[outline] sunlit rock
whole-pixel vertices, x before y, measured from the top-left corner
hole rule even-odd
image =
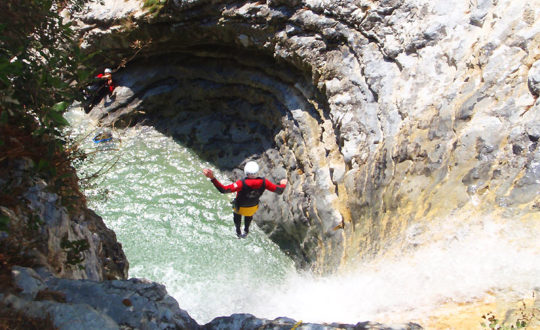
[[[335,1],[216,3],[178,1],[166,4],[160,14],[124,11],[117,19],[134,21],[129,27],[94,18],[96,12],[108,10],[97,6],[80,20],[89,52],[98,48],[108,54],[104,61],[111,67],[131,58],[116,74],[119,87],[110,100],[103,101],[91,114],[106,123],[127,124],[149,119],[163,131],[183,141],[236,179],[238,170],[248,158],[262,161],[265,175],[275,167],[285,169],[290,184],[283,198],[267,195],[255,220],[300,266],[327,272],[334,271],[350,257],[379,254],[386,242],[402,235],[408,223],[425,220],[427,216],[444,216],[459,210],[472,209],[479,213],[534,213],[538,197],[534,194],[536,146],[534,139],[507,147],[514,131],[538,120],[537,87],[538,25],[538,8],[524,2],[408,1],[363,2]],[[133,49],[128,46],[137,42],[144,45],[132,60]],[[515,180],[526,167],[525,178]],[[246,134],[254,138],[246,144]]]

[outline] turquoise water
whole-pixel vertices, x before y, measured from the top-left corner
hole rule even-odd
[[[90,207],[102,216],[108,227],[114,230],[123,247],[130,264],[129,276],[145,278],[165,284],[169,293],[177,299],[181,307],[200,323],[205,323],[215,317],[241,311],[259,297],[254,293],[266,287],[277,286],[294,268],[292,261],[253,224],[249,236],[245,239],[238,239],[235,234],[229,200],[234,196],[220,194],[202,173],[202,169],[213,165],[201,161],[196,154],[150,127],[140,126],[124,130],[115,130],[113,135],[122,140],[106,145],[83,141],[83,147],[92,154],[78,170],[82,178],[102,168],[107,169],[85,189]],[[85,118],[82,113],[72,113],[72,120]],[[227,182],[226,178],[217,171],[217,177]]]
[[[91,140],[97,130],[94,123],[80,110],[72,110],[67,116],[72,125],[71,135],[79,137],[81,147],[89,153],[88,159],[78,166],[78,174],[83,178],[101,169],[105,170],[98,178],[83,186],[90,207],[102,216],[107,226],[115,231],[130,263],[129,277],[146,278],[166,285],[167,290],[200,325],[216,317],[239,313],[248,313],[267,319],[285,316],[306,322],[334,322],[355,323],[369,320],[384,323],[418,321],[438,313],[438,307],[450,302],[464,303],[493,300],[503,294],[513,298],[530,296],[540,277],[540,251],[538,228],[488,218],[472,219],[466,214],[447,219],[433,219],[429,228],[411,227],[406,237],[415,248],[409,253],[349,266],[347,270],[328,277],[319,277],[296,271],[291,260],[253,224],[247,239],[236,239],[229,202],[232,196],[220,194],[201,172],[204,167],[216,168],[198,158],[196,154],[150,127],[142,126],[113,131],[116,142],[98,148]],[[216,176],[226,183],[230,182],[218,171]]]

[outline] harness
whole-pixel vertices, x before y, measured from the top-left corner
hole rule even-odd
[[[260,196],[262,195],[266,188],[266,182],[265,178],[260,178],[263,182],[260,188],[256,189],[252,188],[246,184],[245,179],[242,179],[242,189],[238,192],[233,204],[237,210],[240,207],[249,207],[258,205]]]

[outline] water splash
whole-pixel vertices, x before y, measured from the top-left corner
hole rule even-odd
[[[531,295],[540,277],[540,250],[537,238],[539,234],[523,226],[484,218],[468,224],[464,219],[444,219],[445,226],[427,229],[422,235],[424,241],[417,237],[417,248],[409,253],[355,265],[346,272],[325,278],[315,277],[309,274],[291,274],[286,283],[274,291],[271,300],[278,308],[266,316],[287,315],[297,319],[319,322],[339,321],[352,323],[368,320],[384,322],[406,322],[412,320],[426,320],[428,316],[437,313],[439,308],[448,302],[467,303],[484,300],[495,293],[499,298],[511,301]],[[430,237],[439,237],[440,230],[444,230],[444,239],[431,241]],[[265,314],[262,306],[257,315]]]

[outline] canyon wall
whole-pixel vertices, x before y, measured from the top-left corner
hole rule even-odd
[[[165,1],[146,8],[139,0],[92,2],[82,17],[70,17],[81,33],[81,43],[88,53],[98,51],[96,70],[112,67],[117,88],[89,112],[104,125],[150,124],[188,146],[228,176],[221,181],[239,179],[244,162],[254,159],[260,162],[263,175],[275,181],[287,176],[290,184],[283,195],[265,194],[255,221],[301,267],[322,273],[333,272],[352,258],[364,258],[387,252],[389,244],[404,250],[415,246],[407,237],[411,225],[420,230],[433,219],[469,213],[476,217],[491,216],[538,227],[540,206],[539,97],[540,92],[539,1],[324,1],[276,0],[245,2],[210,0]],[[0,178],[2,190],[13,192],[14,204],[0,206],[2,220],[9,219],[10,233],[0,232],[0,240],[14,239],[17,230],[27,230],[36,237],[20,243],[24,248],[20,257],[33,261],[32,268],[14,266],[0,293],[0,306],[10,311],[20,311],[31,317],[51,318],[56,327],[68,329],[78,326],[106,328],[206,328],[263,326],[288,329],[301,323],[282,317],[271,321],[243,314],[216,319],[206,325],[198,325],[159,284],[139,279],[127,280],[128,263],[115,236],[92,211],[68,212],[68,204],[43,180],[30,174],[32,166],[26,158],[11,162]],[[383,328],[380,324],[367,322],[358,324],[302,325],[307,328]],[[398,328],[419,328],[411,323]]]
[[[92,3],[90,10],[76,20],[82,36],[80,41],[88,52],[101,51],[96,68],[113,67],[117,89],[91,110],[91,115],[102,120],[103,125],[128,125],[141,122],[150,123],[196,151],[229,176],[221,181],[239,179],[244,162],[254,159],[261,163],[263,175],[275,181],[287,176],[290,184],[283,195],[266,194],[254,221],[302,267],[325,273],[333,271],[352,258],[362,258],[384,253],[390,243],[407,250],[410,244],[403,238],[408,226],[469,211],[477,216],[490,215],[521,221],[537,220],[540,208],[539,96],[540,90],[540,3],[536,1],[421,1],[345,1],[246,1],[174,0],[145,8],[139,1],[110,0],[106,4]]]
[[[3,193],[2,205],[0,205],[0,215],[9,219],[9,228],[7,232],[0,231],[0,240],[5,240],[7,246],[11,246],[17,255],[11,256],[14,260],[31,260],[33,266],[45,267],[50,273],[63,278],[85,279],[96,281],[123,279],[127,278],[129,265],[121,246],[117,241],[115,233],[106,226],[101,217],[85,207],[85,201],[79,200],[74,202],[60,196],[58,189],[69,189],[70,187],[59,187],[52,184],[37,174],[36,167],[28,157],[16,160],[3,160],[2,170],[6,170],[0,178],[0,187]],[[4,261],[6,256],[1,254],[12,251],[2,251],[0,255]],[[5,199],[8,194],[11,198]]]

